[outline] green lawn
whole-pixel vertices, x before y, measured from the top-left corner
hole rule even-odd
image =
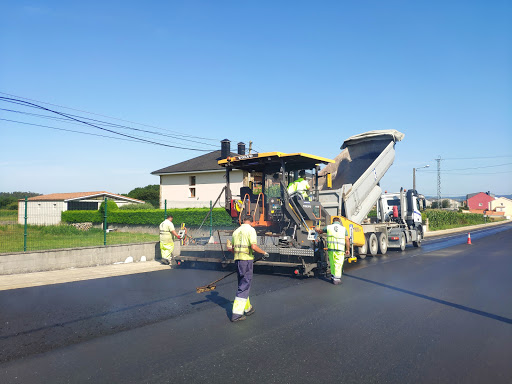
[[[82,231],[70,226],[35,226],[29,225],[27,229],[27,251],[70,248],[93,246],[102,246],[104,243],[104,234],[101,229],[93,228],[87,231]],[[23,225],[0,225],[0,253],[17,252],[23,252],[24,244],[24,230]],[[158,241],[159,235],[140,233],[114,232],[107,233],[107,245],[136,243]]]
[[[0,222],[4,222],[8,221],[11,222],[17,222],[18,213],[17,210],[0,210]]]

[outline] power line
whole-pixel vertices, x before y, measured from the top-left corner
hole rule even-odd
[[[72,120],[106,131],[114,134],[138,140],[142,142],[173,148],[189,150],[205,152],[209,152],[209,150],[206,150],[194,148],[179,147],[173,145],[165,144],[151,140],[143,139],[122,133],[117,132],[88,122],[77,119],[66,114],[61,112],[55,111],[45,107],[33,103],[2,97],[0,95],[0,100],[6,100],[8,101],[13,100],[18,103],[23,103],[29,106],[33,106],[33,107],[57,114],[61,116],[67,117]]]
[[[173,135],[157,132],[145,130],[140,129],[127,126],[103,121],[80,116],[71,114],[65,114],[68,116],[76,117],[82,119],[96,122],[100,125],[106,125],[106,126],[124,129],[128,129],[151,134],[168,137],[178,140],[192,142],[208,146],[214,147],[218,147],[217,145],[206,143],[188,139],[184,139],[177,136],[186,136],[184,135]],[[46,115],[15,110],[10,109],[0,108],[0,110],[32,116],[35,116],[54,120],[63,121],[72,124],[82,124],[81,122],[69,121],[69,118],[61,118],[53,116],[48,116]],[[29,106],[33,108],[35,107]]]
[[[18,121],[1,118],[0,119],[0,120],[5,121],[12,122],[20,124],[30,125],[35,126],[47,128],[51,129],[64,131],[89,135],[102,137],[119,140],[129,141],[136,142],[141,142],[138,140],[121,138],[98,134],[86,132],[78,131],[67,129],[54,127],[43,125],[32,123]]]
[[[50,103],[38,100],[28,98],[3,92],[0,92],[2,94],[17,98],[26,100],[33,101],[44,104],[58,107],[76,111],[85,113],[97,116],[106,117],[111,119],[130,123],[157,129],[170,132],[174,132],[176,134],[182,134],[179,132],[170,130],[150,125],[117,118],[111,116],[90,112],[83,110],[73,108],[55,104]],[[214,141],[219,141],[218,139],[214,139],[190,135],[183,135],[185,136],[193,138]],[[22,101],[24,100],[19,100]]]
[[[492,165],[487,166],[475,167],[466,168],[452,169],[445,170],[442,172],[447,172],[465,170],[479,169],[486,168],[491,168],[508,165],[511,165],[512,163],[506,163],[502,164]],[[423,171],[426,172],[436,172],[434,171]],[[442,160],[444,160],[443,158]]]
[[[483,175],[502,174],[512,174],[512,171],[505,171],[501,172],[492,172],[470,173],[459,173],[453,172],[455,173],[449,173],[448,175],[452,176],[453,175],[474,176],[472,175]]]
[[[497,158],[512,157],[512,155],[502,155],[498,156],[494,156],[478,157],[458,158],[444,158],[441,160],[464,160],[483,159],[492,159]]]
[[[127,139],[116,137],[105,135],[90,133],[88,132],[78,131],[67,129],[55,127],[44,125],[26,122],[20,121],[1,118],[0,119],[1,120],[11,122],[19,124],[29,125],[58,130],[70,132],[77,133],[108,138],[120,140],[129,141],[140,143],[141,143],[141,138],[135,136],[134,135],[135,139]],[[78,124],[80,123],[75,123]]]

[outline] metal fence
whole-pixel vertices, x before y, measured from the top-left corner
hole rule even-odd
[[[38,202],[34,204],[27,204],[27,198],[24,203],[20,200],[19,211],[11,210],[0,210],[0,253],[25,252],[40,250],[101,246],[159,241],[159,226],[137,226],[136,228],[113,224],[109,224],[109,211],[105,209],[102,224],[85,223],[69,224],[60,224],[62,208],[58,206],[59,202]],[[187,243],[204,243],[221,228],[213,228],[211,214],[209,219],[205,217],[204,225],[199,228],[187,230]],[[162,221],[166,218],[168,210],[164,208],[162,216]],[[181,223],[175,223],[177,232]]]

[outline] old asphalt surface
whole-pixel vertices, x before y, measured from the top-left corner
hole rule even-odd
[[[376,383],[510,383],[512,376],[512,224],[472,231],[472,245],[466,245],[466,233],[426,239],[421,249],[409,247],[403,252],[392,250],[385,256],[369,257],[346,267],[342,286],[334,286],[319,278],[302,279],[261,270],[255,276],[251,299],[257,312],[242,323],[229,323],[229,316],[236,286],[235,279],[227,279],[210,293],[196,294],[194,289],[224,275],[221,270],[163,269],[128,275],[0,291],[0,383],[72,383],[91,382],[156,383],[199,382],[222,383],[232,382],[277,383],[317,382]]]

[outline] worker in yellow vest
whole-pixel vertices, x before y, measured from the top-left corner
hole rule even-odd
[[[330,265],[331,273],[331,280],[334,285],[339,285],[341,282],[342,271],[345,255],[349,254],[350,239],[346,228],[342,226],[339,217],[335,217],[332,224],[326,227],[327,239],[327,246]]]
[[[305,179],[305,172],[306,171],[302,170],[299,173],[299,178],[296,180],[290,183],[287,188],[288,194],[291,196],[295,195],[299,195],[304,200],[309,200],[308,191],[310,188],[309,184]]]
[[[234,253],[234,258],[237,270],[238,283],[238,287],[235,299],[233,304],[233,308],[231,321],[235,322],[244,320],[255,312],[254,308],[251,304],[249,298],[249,293],[252,281],[253,273],[253,266],[254,260],[253,251],[263,255],[263,260],[270,255],[257,246],[257,235],[255,229],[251,226],[252,216],[246,216],[241,226],[233,232],[232,239],[232,247],[227,248]]]
[[[181,237],[176,233],[175,228],[172,222],[173,218],[172,214],[167,217],[159,226],[160,234],[160,238],[161,262],[164,264],[169,265],[172,259],[172,253],[174,249],[174,243],[175,239],[181,239]]]

